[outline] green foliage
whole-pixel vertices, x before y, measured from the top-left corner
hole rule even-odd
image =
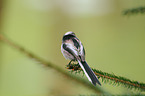
[[[140,14],[138,13],[143,14],[145,13],[145,7],[137,7],[139,8],[134,8],[125,10],[123,13],[123,15],[127,15]]]
[[[120,76],[116,76],[115,74],[111,74],[106,72],[101,72],[103,71],[99,70],[92,68],[92,69],[97,76],[102,79],[102,82],[107,83],[118,86],[121,85],[122,85],[127,88],[129,89],[133,89],[133,87],[136,91],[137,90],[145,91],[145,84],[143,83],[141,83],[137,81],[131,80],[127,78]],[[80,73],[80,71],[84,71],[80,68],[81,67],[77,65],[79,64],[69,64],[71,65],[67,65],[67,69],[71,69],[77,73]]]

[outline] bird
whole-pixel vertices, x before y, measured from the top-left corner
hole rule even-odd
[[[72,60],[69,62],[73,61],[77,61],[80,66],[83,70],[86,76],[91,83],[95,86],[96,86],[96,83],[101,86],[101,84],[98,79],[94,72],[92,70],[87,63],[85,59],[85,50],[82,43],[81,42],[76,36],[74,32],[70,31],[68,32],[67,32],[63,35],[61,47],[61,51],[63,55],[65,58],[65,59]]]

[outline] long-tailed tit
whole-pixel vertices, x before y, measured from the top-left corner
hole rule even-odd
[[[66,59],[68,59],[72,61],[78,61],[79,64],[83,70],[85,74],[89,80],[93,85],[96,85],[97,82],[100,86],[101,84],[98,79],[97,77],[92,70],[88,65],[86,61],[85,60],[85,51],[83,46],[80,40],[76,37],[75,33],[71,32],[66,32],[64,35],[62,40],[61,51],[63,55]]]

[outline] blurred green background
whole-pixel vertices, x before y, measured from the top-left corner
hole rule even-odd
[[[76,33],[77,37],[81,40],[86,50],[86,59],[89,65],[94,68],[110,73],[113,73],[120,76],[126,77],[132,80],[136,80],[140,82],[145,82],[145,75],[144,77],[145,69],[145,15],[140,14],[131,16],[123,16],[122,12],[127,9],[141,6],[145,5],[145,0],[7,0],[3,1],[3,6],[1,14],[1,29],[0,31],[13,41],[34,53],[40,57],[57,65],[61,67],[65,70],[65,66],[69,61],[65,60],[60,50],[62,36],[68,31],[72,31]],[[37,62],[33,59],[27,57],[17,50],[4,43],[0,42],[0,96],[48,96],[81,95],[85,95],[96,94],[91,90],[85,88],[77,83],[66,78],[54,70],[42,66]],[[120,86],[120,87],[113,86],[106,83],[102,83],[102,88],[112,94],[126,94],[139,93],[139,91],[131,90]],[[81,74],[77,75],[87,80],[87,78]]]

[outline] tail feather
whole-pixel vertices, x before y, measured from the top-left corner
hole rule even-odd
[[[88,65],[86,61],[82,62],[81,63],[78,59],[78,62],[85,73],[85,74],[89,80],[93,85],[96,85],[97,82],[100,86],[101,84],[98,79],[97,77],[92,70]]]

